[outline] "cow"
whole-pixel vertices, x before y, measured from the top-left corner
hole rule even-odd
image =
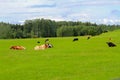
[[[45,43],[49,42],[49,39],[45,39]]]
[[[48,48],[48,44],[44,44],[39,46],[38,45],[34,47],[34,50],[43,50]]]
[[[110,41],[113,39],[110,37],[109,40]]]
[[[25,50],[25,47],[21,46],[11,46],[10,49],[17,50]]]
[[[107,31],[109,30],[106,30],[102,32],[106,33],[109,32]]]
[[[78,38],[74,38],[73,41],[78,41]]]
[[[88,40],[92,37],[88,36],[87,39]]]
[[[51,44],[44,44],[42,45],[38,45],[34,47],[34,50],[44,50],[48,48],[52,48],[54,46]]]
[[[116,45],[112,42],[105,42],[107,43],[109,47],[116,47]]]
[[[52,44],[48,44],[48,48],[52,48],[54,46]]]

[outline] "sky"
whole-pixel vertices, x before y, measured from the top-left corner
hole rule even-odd
[[[75,21],[88,22],[100,24],[120,24],[120,0],[0,0],[0,22],[5,22],[15,24],[22,24],[26,21],[24,20],[39,19],[43,18],[45,19],[49,19],[57,21]]]

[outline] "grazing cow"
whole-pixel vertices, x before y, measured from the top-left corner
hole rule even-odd
[[[116,45],[114,43],[110,42],[105,42],[107,43],[109,47],[115,47]]]
[[[110,37],[109,40],[110,41],[113,39]]]
[[[34,50],[43,50],[48,48],[48,44],[42,44],[44,45],[36,46],[35,45]]]
[[[49,42],[49,39],[45,39],[45,43]]]
[[[92,37],[88,36],[87,39],[88,40]]]
[[[107,31],[109,30],[106,30],[102,32],[106,33],[109,32]]]
[[[24,50],[26,48],[22,46],[11,46],[10,49],[17,50]]]
[[[78,38],[74,38],[73,41],[78,41]]]

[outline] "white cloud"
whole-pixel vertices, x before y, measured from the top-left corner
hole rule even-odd
[[[23,23],[26,19],[43,18],[50,19],[58,21],[65,20],[70,21],[68,20],[81,21],[87,21],[99,23],[109,24],[120,24],[120,14],[119,16],[120,10],[120,0],[0,0],[0,21],[13,22],[11,23],[18,22]]]
[[[81,0],[77,1],[79,0],[71,1],[65,0],[67,1],[61,2],[58,4],[63,6],[60,7],[72,7],[70,6],[74,7],[78,6],[76,7],[83,6],[106,6],[113,5],[111,6],[116,5],[120,5],[120,1],[118,0]]]
[[[105,19],[100,19],[98,20],[99,24],[119,24],[120,23],[120,19],[113,19],[103,18]]]

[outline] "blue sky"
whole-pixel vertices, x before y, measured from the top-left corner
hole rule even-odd
[[[38,18],[36,19],[42,18],[49,19],[57,21],[77,21],[88,22],[100,24],[120,24],[120,0],[0,0],[0,22],[3,21],[3,22],[16,23],[23,24],[25,20],[34,19]]]

